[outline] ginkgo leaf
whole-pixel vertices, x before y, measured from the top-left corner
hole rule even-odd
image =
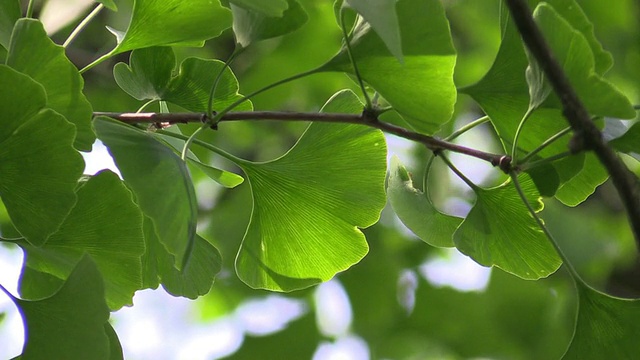
[[[114,77],[119,86],[126,92],[138,100],[159,100],[171,102],[188,110],[196,112],[207,112],[211,88],[214,83],[219,72],[224,71],[217,84],[214,99],[214,109],[221,110],[243,97],[238,92],[239,88],[238,81],[229,68],[225,68],[223,62],[216,60],[208,60],[196,58],[188,58],[183,61],[177,75],[173,76],[172,72],[175,66],[175,56],[172,49],[168,47],[152,47],[133,51],[130,58],[130,64],[118,63],[114,68]],[[234,109],[238,111],[252,110],[252,105],[250,101],[245,101]]]
[[[258,12],[270,17],[278,17],[283,16],[284,11],[288,9],[289,5],[287,0],[272,0],[268,1],[260,0],[230,0],[229,3],[239,7]]]
[[[171,148],[156,139],[152,135],[105,117],[97,117],[93,123],[99,138],[107,147],[126,183],[135,195],[137,203],[144,214],[153,220],[154,226],[160,241],[169,253],[175,256],[176,265],[179,270],[190,255],[194,241],[197,216],[197,202],[191,178],[186,165],[174,152]]]
[[[107,302],[110,308],[115,310],[125,305],[132,305],[133,294],[142,287],[141,268],[141,257],[145,249],[142,225],[142,215],[138,207],[133,201],[131,193],[114,172],[104,171],[92,177],[78,189],[78,201],[58,231],[52,235],[44,246],[38,247],[22,244],[26,254],[25,266],[36,271],[47,273],[61,281],[68,277],[74,265],[85,253],[90,254],[103,275]],[[21,296],[31,299],[47,296],[50,286],[28,286],[21,286]],[[23,271],[20,282],[25,285],[35,282],[29,274]]]
[[[64,48],[54,43],[47,35],[41,22],[27,18],[19,20],[16,24],[8,54],[6,64],[18,71],[30,76],[34,80],[44,86],[47,97],[47,106],[62,115],[76,126],[76,136],[74,144],[77,149],[84,151],[91,151],[92,145],[95,140],[95,135],[91,127],[92,106],[83,94],[84,81],[78,70],[65,55]],[[33,51],[34,47],[38,49],[38,56],[34,56]]]
[[[192,164],[202,171],[205,175],[219,184],[227,188],[233,188],[243,183],[244,179],[243,177],[234,173],[213,167],[188,157],[188,162]]]
[[[113,11],[117,11],[117,6],[114,2],[113,0],[94,0],[97,2],[102,4],[107,8]]]
[[[129,26],[125,32],[110,29],[117,39],[117,47],[109,53],[113,55],[135,49],[157,46],[178,45],[202,45],[204,41],[218,36],[221,32],[231,26],[232,19],[230,10],[221,6],[219,0],[191,0],[187,2],[179,0],[135,0]]]
[[[562,184],[555,195],[557,199],[567,206],[577,206],[594,193],[597,187],[605,182],[610,175],[600,162],[595,154],[590,153],[585,154],[584,165],[577,174],[567,181]]]
[[[236,260],[237,275],[251,287],[283,291],[294,290],[327,280],[356,263],[368,252],[368,246],[359,228],[369,227],[376,222],[385,203],[384,182],[386,167],[386,145],[382,132],[364,126],[339,124],[313,123],[290,151],[278,159],[262,163],[243,162],[239,164],[245,171],[253,193],[253,209],[249,225]],[[359,113],[363,106],[351,91],[337,93],[322,109],[328,112]]]
[[[454,242],[459,251],[467,255],[483,266],[495,266],[524,279],[533,280],[548,276],[557,270],[562,263],[555,249],[530,214],[511,181],[507,181],[504,185],[489,189],[476,188],[477,201],[454,235]],[[541,210],[543,205],[533,182],[527,175],[520,175],[519,182],[530,203],[537,211]]]
[[[255,7],[241,6],[232,1],[231,6],[233,14],[233,28],[237,43],[242,47],[246,47],[255,42],[281,36],[292,32],[298,29],[307,22],[308,16],[306,12],[300,4],[295,0],[286,0],[287,8],[280,14],[274,15],[265,13],[262,9],[255,9]],[[265,4],[270,2],[264,2]]]
[[[96,265],[89,256],[85,255],[79,261],[61,288],[52,296],[38,300],[23,300],[15,298],[8,293],[9,297],[15,302],[23,317],[25,328],[25,342],[21,359],[71,359],[75,358],[103,360],[112,359],[110,352],[112,346],[110,338],[114,335],[107,334],[106,326],[108,325],[109,311],[104,299],[104,287],[101,275]]]
[[[45,107],[46,95],[43,87],[32,79],[4,65],[0,65],[0,83],[12,86],[0,86],[0,108],[4,111],[0,128],[0,196],[15,227],[30,243],[38,246],[44,244],[49,236],[57,230],[76,202],[75,188],[84,168],[82,157],[73,147],[75,133],[74,126],[57,113]]]
[[[15,22],[21,17],[21,9],[19,0],[8,0],[0,2],[0,45],[6,49],[8,49],[12,32],[14,27]]]
[[[579,301],[575,332],[570,345],[562,359],[567,360],[574,359],[578,360],[615,359],[634,359],[640,352],[640,344],[632,334],[640,333],[640,300],[636,299],[632,300],[612,297],[597,291],[584,284],[581,280],[576,280]]]
[[[463,219],[441,213],[436,208],[431,202],[426,192],[422,192],[413,187],[413,183],[409,174],[396,156],[391,159],[389,172],[390,172],[387,189],[387,193],[390,203],[397,215],[403,223],[406,226],[421,239],[432,246],[443,247],[454,247],[453,235]]]
[[[355,60],[362,78],[391,104],[396,111],[401,114],[410,126],[423,133],[432,134],[451,118],[457,94],[453,79],[453,70],[456,59],[456,53],[453,46],[448,22],[440,0],[398,0],[396,9],[402,42],[403,64],[392,54],[378,34],[366,22],[359,22],[354,29],[350,40]],[[345,47],[342,51],[322,67],[322,71],[339,71],[355,74]]]

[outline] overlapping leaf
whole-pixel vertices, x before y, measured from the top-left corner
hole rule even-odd
[[[524,279],[533,280],[546,277],[556,271],[561,266],[561,261],[552,245],[537,224],[520,198],[513,184],[508,182],[500,186],[489,189],[476,189],[477,200],[473,207],[454,235],[454,242],[457,248],[480,264],[486,266],[495,266]],[[527,175],[520,175],[520,183],[529,201],[538,211],[542,209],[542,203],[534,184]]]
[[[43,87],[30,78],[4,65],[0,65],[0,83],[11,86],[0,86],[0,104],[3,114],[0,132],[0,196],[14,225],[29,242],[35,245],[42,245],[52,233],[56,231],[75,203],[76,199],[74,190],[84,167],[82,158],[73,147],[73,140],[75,136],[74,126],[57,113],[45,107],[46,95]]]
[[[284,35],[295,31],[307,22],[308,16],[306,12],[296,0],[285,0],[286,6],[284,11],[279,14],[274,14],[275,11],[266,12],[265,9],[259,9],[254,6],[247,6],[243,4],[238,4],[236,0],[231,2],[231,7],[233,14],[233,28],[237,43],[243,47],[248,47],[251,43]],[[263,2],[266,4],[272,2]]]
[[[130,65],[119,63],[114,67],[114,76],[119,86],[130,95],[139,100],[161,100],[171,102],[193,112],[203,112],[207,111],[210,92],[218,74],[224,67],[224,63],[217,60],[207,60],[196,58],[187,58],[181,64],[179,73],[175,76],[171,75],[177,61],[170,47],[154,47],[132,51]],[[214,107],[219,110],[223,109],[242,97],[238,92],[238,82],[230,69],[226,68],[217,85],[214,100]],[[252,110],[251,101],[245,101],[236,108],[236,110]]]
[[[236,261],[238,276],[251,287],[283,291],[289,291],[327,280],[356,263],[366,254],[368,247],[363,235],[358,228],[368,227],[376,222],[385,203],[384,182],[386,167],[386,146],[382,132],[364,126],[317,123],[313,123],[292,149],[285,155],[275,160],[263,163],[246,162],[239,164],[247,174],[252,190],[254,201],[251,219]],[[363,107],[352,92],[341,92],[334,96],[323,109],[328,112],[359,113]]]
[[[35,299],[50,295],[51,286],[56,289],[62,281],[68,277],[74,266],[84,253],[90,254],[103,275],[105,286],[107,303],[111,309],[117,309],[125,305],[131,305],[134,292],[142,288],[141,267],[141,257],[145,250],[142,225],[142,213],[133,201],[131,193],[114,173],[106,171],[98,174],[86,182],[78,191],[78,199],[77,203],[58,231],[52,235],[45,245],[41,247],[22,245],[26,252],[25,266],[34,271],[23,271],[21,278],[21,295],[29,299]],[[48,279],[49,285],[33,286],[43,279],[43,275],[33,272],[41,272],[53,276]]]
[[[113,0],[94,0],[97,2],[102,4],[107,8],[113,11],[117,11],[117,6],[114,2]]]
[[[6,49],[8,49],[12,32],[14,27],[15,22],[20,18],[21,14],[20,1],[18,0],[7,0],[0,2],[0,45]]]
[[[288,9],[289,7],[287,0],[273,0],[269,1],[259,0],[230,0],[229,2],[234,5],[240,7],[250,10],[258,12],[270,17],[278,17],[283,16],[284,11]]]
[[[562,359],[594,360],[606,358],[613,359],[634,359],[640,352],[640,344],[633,334],[640,332],[640,300],[631,300],[612,297],[599,292],[589,287],[580,281],[577,281],[577,286],[579,299],[578,312],[575,332],[571,344]]]
[[[640,154],[640,141],[637,140],[640,138],[640,122],[634,124],[631,128],[621,136],[615,139],[611,140],[609,144],[619,151],[626,153],[631,153]]]
[[[396,7],[404,58],[403,64],[390,52],[382,39],[367,23],[361,22],[355,27],[350,41],[359,71],[363,79],[385,98],[410,126],[423,133],[432,134],[448,121],[452,115],[457,93],[453,80],[453,70],[457,56],[453,47],[448,23],[441,2],[437,0],[399,0]],[[354,73],[346,48],[323,67],[323,71],[340,71]]]
[[[119,347],[112,344],[113,335],[112,329],[108,329],[109,310],[104,299],[104,287],[101,275],[96,265],[89,256],[85,254],[79,261],[61,288],[51,296],[37,301],[23,300],[10,296],[19,309],[23,317],[26,329],[26,338],[21,359],[70,359],[74,358],[93,359],[119,359],[118,354],[110,354],[110,349]]]
[[[107,118],[102,117],[95,120],[94,125],[99,138],[107,147],[126,183],[135,195],[138,204],[145,215],[152,219],[159,240],[170,254],[174,256],[177,268],[181,269],[190,255],[195,239],[195,231],[197,216],[197,202],[192,181],[185,163],[176,155],[172,149],[155,139],[152,135]]]
[[[6,64],[30,77],[45,87],[47,98],[47,106],[59,113],[75,125],[77,133],[74,145],[78,149],[84,151],[90,151],[95,138],[91,125],[92,107],[82,92],[83,90],[84,82],[77,69],[66,56],[62,47],[55,44],[47,35],[41,22],[31,19],[20,19],[16,24],[10,46]],[[34,49],[37,49],[38,56],[34,56]]]
[[[463,219],[441,213],[431,202],[428,196],[426,188],[424,193],[413,187],[413,182],[404,166],[400,163],[398,158],[394,156],[391,160],[389,177],[387,191],[390,203],[397,215],[403,223],[406,226],[421,239],[432,246],[445,247],[454,247],[453,235]]]
[[[218,36],[221,32],[231,26],[231,13],[228,9],[221,6],[219,0],[192,0],[187,2],[179,0],[135,0],[130,24],[125,32],[109,29],[117,36],[117,47],[109,53],[112,55],[135,49],[166,45],[202,45],[204,41]]]

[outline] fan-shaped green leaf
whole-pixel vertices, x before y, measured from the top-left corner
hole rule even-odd
[[[22,245],[26,253],[26,266],[34,270],[52,275],[59,280],[66,279],[79,259],[86,253],[90,254],[96,263],[104,278],[107,304],[114,310],[126,305],[132,305],[133,294],[142,287],[141,270],[141,257],[144,252],[144,242],[142,224],[142,215],[138,207],[133,201],[131,192],[127,189],[117,175],[108,171],[104,171],[91,178],[77,191],[78,199],[77,203],[58,231],[52,235],[44,246],[40,247]],[[35,299],[50,295],[50,287],[29,287],[21,286],[21,296],[31,299]],[[20,284],[28,284],[33,281],[28,272],[23,272]]]
[[[4,65],[0,65],[0,83],[11,86],[0,86],[0,103],[3,113],[0,131],[0,196],[15,227],[33,245],[42,245],[52,233],[56,231],[74,205],[76,198],[74,190],[84,167],[82,158],[73,147],[73,140],[75,136],[74,126],[57,113],[45,107],[46,95],[43,87],[28,77]]]
[[[550,275],[560,267],[561,261],[551,243],[540,229],[510,181],[500,186],[489,189],[476,189],[477,200],[475,204],[454,235],[454,241],[457,248],[480,264],[486,266],[495,266],[524,279],[534,280]],[[520,175],[520,184],[530,203],[539,211],[543,206],[533,181],[526,175]]]
[[[287,0],[273,0],[269,1],[259,0],[230,0],[229,2],[234,5],[240,7],[257,12],[258,12],[270,17],[278,17],[283,16],[284,11],[288,9],[289,7]]]
[[[626,153],[633,153],[640,154],[640,141],[637,140],[640,139],[640,122],[637,122],[626,132],[621,136],[617,138],[610,141],[609,144],[619,151]]]
[[[236,267],[239,277],[251,287],[283,291],[294,290],[327,280],[356,263],[367,253],[368,247],[363,235],[358,228],[368,227],[376,222],[385,203],[384,182],[386,167],[386,146],[382,132],[364,126],[320,123],[313,123],[290,151],[278,159],[263,163],[244,162],[240,164],[247,176],[252,189],[254,201],[251,219],[236,261]],[[323,111],[331,112],[358,113],[363,108],[354,93],[345,91],[337,94],[326,104]]]
[[[634,335],[640,332],[640,300],[633,300],[617,298],[609,296],[592,289],[580,281],[577,282],[579,301],[575,332],[571,343],[563,358],[564,360],[575,359],[583,360],[610,359],[635,359],[640,352],[640,344]]]
[[[145,215],[151,218],[160,241],[169,253],[176,257],[176,265],[180,270],[190,255],[194,241],[197,216],[197,202],[192,182],[186,164],[176,155],[172,149],[157,140],[150,134],[107,118],[99,117],[93,122],[99,138],[107,147],[126,183],[135,195],[138,204]]]
[[[607,171],[599,161],[596,155],[592,153],[586,153],[584,160],[584,165],[578,173],[570,179],[562,184],[556,194],[556,198],[564,204],[568,206],[577,206],[594,193],[597,187],[602,184],[608,179],[609,175]]]
[[[432,246],[445,247],[454,247],[453,235],[463,219],[452,216],[446,215],[438,211],[429,199],[426,188],[424,193],[413,187],[413,183],[411,178],[404,166],[400,163],[398,158],[394,156],[391,160],[389,177],[387,191],[390,203],[397,215],[404,224],[421,239]]]
[[[175,76],[171,76],[175,65],[175,56],[169,47],[152,47],[133,51],[130,60],[130,66],[119,62],[114,68],[114,76],[119,86],[130,95],[139,100],[161,100],[171,102],[191,111],[198,112],[203,112],[207,111],[210,92],[219,72],[224,70],[216,88],[214,107],[220,110],[243,97],[238,92],[239,86],[236,78],[229,68],[224,68],[224,63],[217,60],[207,60],[196,58],[187,58],[182,62],[179,73]],[[246,101],[234,109],[239,110],[252,110],[251,101]]]
[[[396,10],[396,2],[399,0],[344,0],[342,7],[349,7],[353,9],[373,28],[384,43],[389,51],[401,62],[403,61],[402,44],[400,34],[400,30]]]
[[[96,265],[89,256],[85,254],[79,261],[61,288],[52,296],[35,301],[17,299],[10,296],[19,309],[23,317],[26,329],[26,338],[21,359],[72,359],[76,358],[89,359],[112,359],[110,352],[113,334],[106,329],[108,325],[109,311],[104,299],[104,287],[101,275]]]
[[[20,0],[6,0],[1,2],[0,3],[0,45],[6,49],[8,49],[12,32],[14,27],[15,22],[19,19],[21,15]]]
[[[255,42],[281,36],[292,32],[298,29],[307,22],[308,16],[306,12],[296,0],[286,0],[287,6],[283,13],[274,15],[266,13],[260,9],[255,9],[255,7],[242,6],[232,1],[231,7],[233,14],[233,28],[237,43],[243,47],[246,47]]]
[[[352,49],[360,74],[364,80],[383,96],[408,123],[418,131],[430,134],[438,130],[442,124],[446,123],[452,115],[457,93],[453,80],[453,69],[457,58],[452,43],[449,26],[441,2],[437,0],[399,0],[396,6],[404,59],[402,64],[390,53],[384,42],[368,24],[361,22],[354,28],[351,40]],[[353,74],[353,69],[345,47],[339,54],[322,67],[323,71],[341,71]]]
[[[82,92],[84,85],[84,81],[78,70],[65,55],[64,48],[55,44],[47,35],[41,22],[31,19],[20,19],[16,24],[8,54],[6,64],[20,72],[25,74],[44,86],[47,96],[47,106],[59,113],[75,125],[77,131],[74,145],[78,149],[84,151],[90,151],[95,140],[95,135],[91,127],[92,107]],[[38,56],[34,56],[34,49],[37,49]]]
[[[219,0],[192,0],[187,2],[179,0],[135,0],[131,20],[127,30],[123,32],[110,29],[116,35],[118,44],[111,54],[121,53],[130,50],[155,46],[170,45],[202,45],[205,40],[216,37],[224,30],[230,27],[232,20],[231,13],[228,9],[221,6]]]

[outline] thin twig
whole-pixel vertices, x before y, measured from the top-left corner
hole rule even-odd
[[[447,150],[463,154],[484,160],[508,173],[510,166],[511,159],[508,155],[490,153],[462,146],[419,133],[388,123],[379,121],[368,116],[366,111],[361,114],[321,113],[267,111],[254,111],[250,112],[230,112],[225,114],[220,118],[219,122],[238,121],[263,121],[267,120],[327,122],[357,124],[376,128],[393,135],[424,144],[429,149],[435,152]],[[129,113],[95,112],[93,116],[106,116],[130,124],[140,123],[163,124],[171,124],[195,122],[206,123],[211,120],[203,113]]]
[[[571,151],[593,150],[608,172],[626,210],[637,243],[640,249],[640,188],[637,177],[626,167],[613,149],[609,147],[603,139],[601,132],[592,121],[586,109],[578,97],[559,63],[554,57],[540,30],[534,21],[529,6],[525,0],[506,0],[509,10],[526,46],[534,56],[561,101],[563,108],[563,114],[569,123],[574,133],[570,146]]]

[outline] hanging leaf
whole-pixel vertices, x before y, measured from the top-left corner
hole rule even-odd
[[[102,4],[107,8],[110,10],[115,11],[117,11],[117,6],[114,2],[113,0],[94,0],[94,1]]]
[[[363,79],[385,98],[410,126],[420,132],[432,134],[451,118],[457,94],[453,79],[453,69],[457,58],[452,43],[449,26],[441,2],[437,0],[399,0],[396,7],[404,58],[403,64],[390,52],[382,39],[367,23],[361,22],[355,27],[350,41],[356,63]],[[322,71],[339,71],[355,74],[347,51],[344,46],[339,54],[322,67]]]
[[[556,193],[556,198],[564,204],[568,206],[577,206],[594,193],[597,187],[602,184],[608,179],[609,175],[607,171],[600,162],[596,155],[592,153],[586,153],[584,160],[584,165],[578,173],[569,180],[563,183]]]
[[[432,246],[443,247],[454,247],[453,235],[463,219],[441,213],[434,206],[428,196],[426,188],[424,193],[413,187],[413,183],[411,178],[407,171],[396,156],[391,159],[390,168],[390,174],[387,189],[387,193],[391,205],[402,222],[406,226],[421,239]]]
[[[307,22],[308,16],[306,12],[296,0],[286,0],[287,6],[286,10],[280,14],[272,15],[254,7],[243,6],[239,5],[234,1],[231,2],[231,9],[233,13],[233,28],[237,43],[244,48],[255,42],[285,35],[298,29]],[[264,2],[265,4],[271,2]]]
[[[54,295],[38,301],[23,300],[15,298],[5,291],[17,306],[23,318],[25,326],[25,342],[21,359],[72,359],[76,358],[89,359],[118,359],[110,355],[112,333],[105,329],[108,325],[109,311],[104,299],[104,287],[101,275],[96,265],[89,256],[85,255],[80,260],[64,284]]]
[[[373,29],[384,43],[391,54],[401,62],[403,61],[402,44],[400,34],[400,28],[398,21],[396,10],[396,2],[399,0],[344,0],[342,6],[351,8],[357,12]]]
[[[193,45],[202,46],[204,41],[218,36],[224,30],[231,27],[232,18],[229,10],[221,6],[219,0],[192,0],[187,2],[179,0],[135,0],[130,23],[127,30],[123,32],[109,28],[117,37],[117,46],[109,54],[113,55],[131,50],[155,46]]]
[[[211,88],[215,81],[217,74],[224,69],[222,76],[217,85],[214,100],[215,109],[221,110],[243,97],[238,92],[239,86],[236,78],[229,68],[224,68],[224,63],[217,60],[207,60],[196,58],[187,58],[182,62],[179,73],[175,76],[171,76],[175,65],[175,56],[172,49],[167,47],[155,47],[132,51],[130,59],[130,65],[119,63],[114,67],[114,77],[119,86],[126,92],[138,100],[159,100],[171,102],[188,110],[196,112],[207,112]],[[238,111],[249,111],[253,109],[250,101],[245,101],[234,109]]]
[[[579,301],[575,332],[571,343],[562,360],[578,359],[582,360],[610,359],[634,359],[640,352],[640,344],[635,337],[630,335],[640,332],[640,300],[633,300],[617,298],[606,295],[595,290],[578,280],[576,284],[578,292]]]
[[[0,196],[15,227],[30,243],[39,246],[45,243],[48,237],[57,230],[75,203],[76,198],[74,190],[84,167],[82,158],[72,146],[75,135],[74,126],[57,113],[45,107],[46,97],[43,87],[30,78],[4,65],[0,65],[0,83],[12,86],[0,86],[0,106],[3,110],[2,124],[0,126],[0,175]]]
[[[533,280],[549,276],[559,268],[561,261],[552,245],[538,226],[523,203],[513,184],[509,181],[502,185],[488,190],[479,188],[475,190],[477,197],[475,204],[454,235],[454,241],[457,248],[483,266],[495,266],[524,279]],[[543,205],[533,182],[527,175],[520,175],[520,184],[530,203],[538,211],[542,210]]]
[[[640,137],[640,122],[637,122],[632,126],[621,136],[610,141],[609,144],[619,151],[626,153],[633,153],[640,154],[640,143],[638,140]]]
[[[169,253],[174,256],[177,268],[182,269],[193,248],[197,216],[197,202],[192,181],[185,163],[167,146],[155,139],[152,135],[105,117],[97,117],[93,123],[99,138],[107,147],[126,183],[133,192],[140,208],[147,217],[151,218],[160,241]]]
[[[59,113],[75,125],[77,131],[74,146],[80,151],[91,151],[92,145],[95,140],[95,135],[91,127],[92,109],[91,105],[83,94],[84,81],[80,75],[78,70],[67,58],[62,47],[55,44],[47,35],[41,22],[31,19],[20,19],[16,24],[8,54],[6,64],[18,71],[30,76],[34,80],[44,86],[47,97],[47,106]],[[38,56],[34,56],[34,48],[37,48]]]
[[[15,23],[21,16],[20,0],[7,0],[0,2],[0,45],[6,49],[8,49],[12,32],[14,27]]]
[[[188,157],[188,163],[195,165],[199,169],[207,176],[219,184],[227,188],[233,188],[243,183],[245,179],[241,176],[231,172],[212,167],[194,159]]]
[[[376,222],[385,203],[384,182],[386,167],[386,146],[382,132],[364,126],[320,123],[313,123],[290,151],[278,159],[262,163],[244,162],[240,164],[247,176],[252,190],[254,202],[251,219],[236,261],[238,276],[251,287],[282,291],[289,291],[309,286],[327,280],[356,263],[367,253],[368,246],[363,235],[358,228],[368,227]],[[351,91],[344,91],[335,95],[322,110],[328,112],[357,113],[362,110],[362,105]]]
[[[273,0],[269,1],[259,0],[230,0],[229,2],[234,5],[242,8],[264,14],[269,17],[281,17],[284,13],[289,7],[287,0]]]
[[[132,305],[134,292],[142,288],[141,269],[141,257],[144,252],[144,244],[141,212],[133,201],[131,193],[113,172],[104,171],[92,177],[77,191],[78,199],[76,205],[56,233],[52,235],[44,246],[38,247],[21,244],[26,254],[25,266],[34,271],[51,275],[48,280],[51,285],[41,286],[33,286],[39,282],[31,276],[43,276],[23,271],[20,281],[21,285],[21,297],[31,299],[42,298],[51,294],[50,290],[59,288],[60,283],[68,277],[74,266],[85,253],[91,255],[104,279],[107,303],[113,311],[125,305]]]

